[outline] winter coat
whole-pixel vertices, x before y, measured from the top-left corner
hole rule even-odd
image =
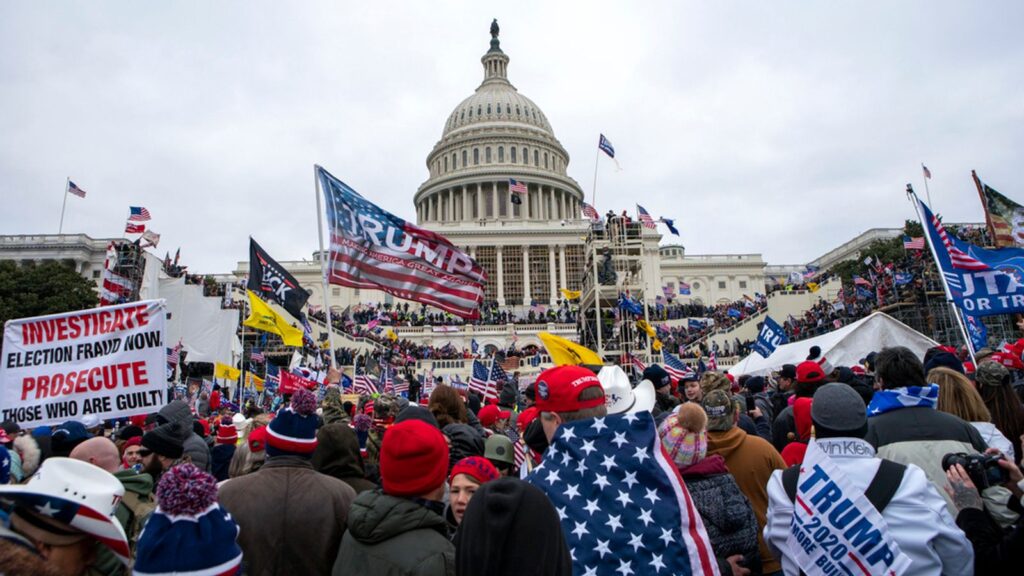
[[[218,482],[229,479],[229,472],[230,464],[237,447],[233,444],[218,444],[213,447],[210,452],[212,473]]]
[[[949,513],[955,516],[957,511],[951,499],[943,489],[948,483],[941,464],[944,455],[950,453],[983,453],[987,446],[976,428],[956,416],[927,407],[907,407],[868,417],[869,428],[865,440],[877,450],[878,457],[904,464],[915,464],[923,470],[936,489],[947,501]]]
[[[995,425],[990,422],[970,422],[977,429],[983,440],[989,447],[999,449],[1010,461],[1017,462],[1012,444]]]
[[[312,457],[312,465],[318,472],[334,477],[348,484],[357,494],[378,487],[374,483],[366,479],[364,466],[359,446],[358,438],[354,430],[341,420],[337,422],[323,426],[317,432],[318,443]]]
[[[482,456],[485,448],[484,433],[478,432],[474,428],[467,424],[449,424],[443,428],[444,434],[450,439],[449,460],[449,467],[453,466],[460,460],[466,457],[473,456]]]
[[[308,460],[298,456],[277,456],[268,459],[257,472],[232,479],[220,487],[219,500],[240,526],[238,542],[243,551],[245,573],[252,576],[282,574],[327,575],[337,555],[342,535],[346,529],[349,509],[355,497],[353,489],[338,479],[316,472]]]
[[[440,515],[412,500],[387,495],[378,489],[361,493],[352,504],[349,513],[349,530],[345,533],[333,567],[332,576],[455,576],[455,548],[446,535],[446,522]]]
[[[784,469],[786,464],[770,443],[762,438],[749,435],[736,426],[726,431],[708,431],[708,455],[720,454],[724,459],[727,468],[731,471],[736,483],[750,502],[759,526],[758,541],[763,572],[768,574],[780,570],[780,561],[772,555],[767,547],[760,532],[765,526],[768,503],[767,484],[773,471]]]
[[[693,501],[700,515],[721,568],[727,567],[726,558],[739,554],[744,556],[745,566],[749,568],[760,567],[758,544],[758,524],[748,499],[740,490],[720,455],[713,455],[692,465],[679,469]]]
[[[969,543],[944,506],[944,502],[920,468],[909,464],[896,492],[882,512],[891,536],[912,561],[906,576],[919,576],[945,574],[972,574],[973,553]],[[859,439],[849,438],[833,438],[818,440],[842,474],[856,489],[865,490],[876,475],[881,459],[876,457],[868,444]],[[768,487],[770,502],[768,524],[764,531],[772,550],[782,552],[788,550],[787,541],[791,532],[794,504],[786,493],[783,484],[781,471],[772,475]],[[783,566],[787,575],[798,575],[799,567],[791,555],[783,554]]]
[[[655,405],[660,411],[668,413],[674,411],[679,406],[680,402],[678,399],[670,395],[656,392],[656,401]]]

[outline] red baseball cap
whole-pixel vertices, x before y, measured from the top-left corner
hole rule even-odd
[[[511,416],[511,412],[507,410],[502,410],[496,405],[490,404],[481,408],[477,414],[477,416],[482,426],[489,427],[493,425],[498,420],[503,419],[507,419]]]
[[[566,365],[548,369],[541,373],[536,379],[536,400],[535,404],[540,411],[547,412],[571,412],[603,405],[605,401],[601,384],[595,373],[588,369],[580,366]],[[582,391],[592,387],[596,387],[601,390],[602,394],[593,399],[581,401],[579,397]]]
[[[824,371],[818,363],[813,361],[805,361],[796,366],[796,381],[803,383],[818,383],[824,381],[825,377]]]

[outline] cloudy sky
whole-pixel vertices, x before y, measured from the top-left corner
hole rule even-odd
[[[318,162],[387,210],[414,220],[413,193],[428,175],[424,162],[451,110],[479,85],[491,18],[498,17],[513,84],[542,107],[572,159],[568,171],[590,193],[599,131],[614,142],[623,171],[602,163],[597,192],[598,210],[630,208],[638,201],[656,216],[675,217],[688,253],[762,253],[769,264],[804,263],[869,228],[898,226],[913,213],[902,192],[907,181],[923,192],[921,162],[932,170],[931,199],[948,221],[978,221],[983,217],[970,170],[1007,195],[1024,203],[1024,36],[1024,2],[605,2],[460,1],[408,2],[44,2],[11,0],[0,6],[0,234],[56,233],[67,176],[88,192],[86,200],[69,197],[64,230],[100,237],[120,236],[129,204],[146,206],[154,216],[152,228],[162,234],[161,250],[181,247],[182,261],[196,272],[227,272],[246,257],[250,233],[278,260],[309,258],[317,243],[313,167]]]

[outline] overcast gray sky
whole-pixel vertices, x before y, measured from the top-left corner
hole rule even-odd
[[[607,2],[443,1],[428,2],[69,2],[3,1],[0,12],[0,234],[56,233],[66,176],[88,192],[86,200],[69,197],[65,231],[120,237],[128,205],[145,205],[153,215],[152,228],[163,235],[159,251],[181,248],[182,262],[197,272],[227,272],[246,257],[250,233],[278,260],[309,258],[317,243],[312,164],[319,163],[385,209],[414,221],[413,194],[427,176],[425,160],[451,110],[480,84],[491,18],[498,17],[512,83],[542,107],[571,158],[569,172],[590,196],[598,132],[613,141],[623,172],[603,161],[598,183],[597,208],[622,210],[640,202],[655,216],[675,217],[688,253],[762,253],[770,264],[804,263],[869,228],[898,226],[914,213],[902,194],[906,181],[923,193],[920,162],[930,166],[933,204],[950,221],[980,220],[983,214],[969,174],[973,167],[993,187],[1024,204],[1024,36],[1024,2]]]

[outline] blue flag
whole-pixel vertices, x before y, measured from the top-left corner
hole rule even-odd
[[[896,273],[894,276],[894,285],[900,286],[908,284],[913,281],[913,273]]]
[[[922,223],[931,243],[938,267],[947,282],[950,297],[967,315],[982,316],[1024,312],[1024,249],[1019,248],[985,249],[966,242],[946,233],[940,221],[922,200],[918,199],[923,219]]]
[[[599,149],[607,154],[609,157],[614,158],[615,154],[614,148],[609,140],[602,134],[600,134],[599,143]]]
[[[620,293],[618,305],[621,310],[637,315],[643,315],[643,306],[639,303],[623,294]]]
[[[762,325],[761,330],[752,350],[765,358],[769,357],[779,345],[787,343],[788,339],[783,328],[779,324],[769,317],[766,317]]]
[[[871,290],[859,286],[856,288],[857,294],[857,298],[862,300],[873,299],[875,298],[875,291]]]
[[[677,471],[665,455],[654,420],[649,411],[562,423],[544,454],[543,462],[525,479],[546,494],[558,513],[566,543],[572,554],[574,575],[619,574],[623,575],[658,574],[697,575],[718,573],[715,557],[702,522]]]
[[[705,326],[704,322],[698,319],[690,318],[688,321],[688,328],[692,330],[702,330]]]
[[[479,345],[475,338],[471,340],[471,353],[476,354],[479,348]]]
[[[679,232],[674,226],[674,220],[662,217],[659,221],[665,225],[673,235],[680,236]]]
[[[987,337],[987,327],[980,318],[964,313],[963,315],[967,328],[968,335],[971,341],[972,347],[975,352],[980,349],[988,346]]]
[[[742,313],[738,310],[734,308],[728,308],[727,313],[728,316],[733,318],[737,318],[737,319],[742,317]]]

